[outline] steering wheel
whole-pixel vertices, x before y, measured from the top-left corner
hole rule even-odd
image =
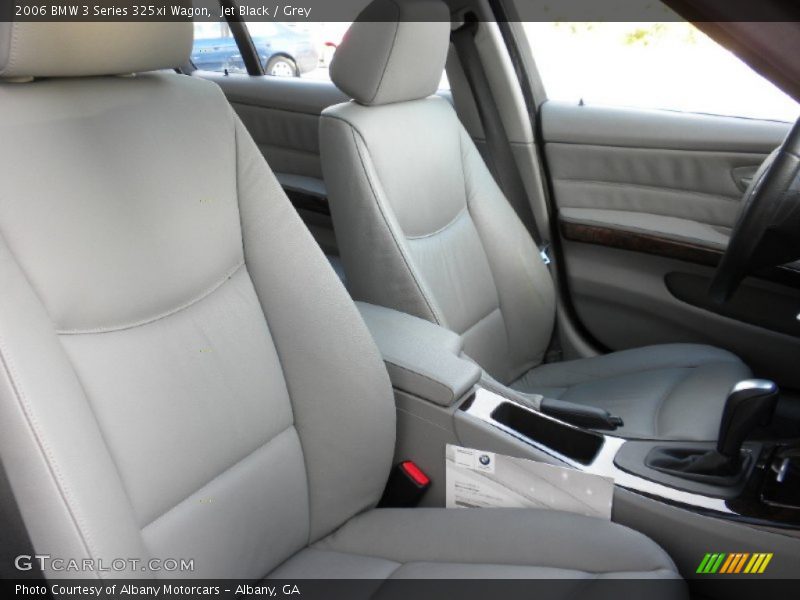
[[[743,197],[742,207],[725,252],[720,262],[709,288],[709,296],[721,305],[736,291],[744,277],[753,272],[768,267],[782,265],[800,258],[800,119],[798,119],[780,147],[770,154],[757,171]]]

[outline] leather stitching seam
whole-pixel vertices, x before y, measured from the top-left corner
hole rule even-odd
[[[245,266],[244,260],[239,262],[220,279],[209,288],[187,302],[176,307],[149,318],[120,325],[94,328],[83,330],[78,329],[64,330],[55,330],[58,335],[82,335],[87,334],[110,333],[135,328],[153,323],[183,311],[198,303],[212,294],[220,288]]]

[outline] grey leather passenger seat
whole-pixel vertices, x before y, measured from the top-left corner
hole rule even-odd
[[[450,29],[448,8],[438,0],[378,0],[370,5],[347,33],[329,68],[334,83],[354,100],[325,110],[320,127],[323,169],[349,290],[355,299],[389,307],[432,321],[463,335],[465,352],[494,378],[516,390],[604,408],[624,418],[625,426],[616,432],[629,437],[699,440],[715,440],[726,396],[735,383],[750,376],[750,370],[733,354],[713,347],[688,344],[656,346],[541,366],[553,332],[555,309],[554,285],[532,239],[497,185],[449,102],[434,95],[444,69]]]
[[[600,520],[533,510],[375,510],[391,468],[395,437],[395,408],[385,367],[355,306],[216,84],[170,73],[122,74],[168,68],[186,62],[192,42],[192,23],[32,23],[0,24],[0,349],[0,454],[35,550],[63,559],[184,558],[194,560],[194,571],[168,574],[198,578],[327,577],[351,578],[501,576],[677,577],[673,562],[657,545],[637,532]],[[131,567],[104,577],[142,577],[162,574]],[[94,573],[45,571],[48,577],[98,576]]]

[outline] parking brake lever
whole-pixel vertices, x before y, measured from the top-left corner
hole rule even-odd
[[[540,405],[541,412],[576,426],[594,429],[609,430],[614,430],[624,425],[623,420],[618,416],[612,414],[601,408],[548,398],[543,398]]]

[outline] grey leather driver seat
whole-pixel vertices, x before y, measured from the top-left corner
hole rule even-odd
[[[194,570],[167,574],[195,578],[284,578],[495,577],[678,577],[670,557],[642,534],[605,521],[537,510],[375,510],[392,464],[395,438],[395,406],[383,362],[355,306],[219,88],[201,79],[156,71],[185,63],[192,43],[192,23],[120,23],[0,23],[0,431],[0,456],[36,552],[67,560],[136,559],[102,577],[154,577],[149,559],[194,559]],[[55,571],[48,561],[46,577],[100,577],[100,572]]]
[[[693,344],[662,345],[617,352],[601,357],[541,365],[553,332],[555,309],[554,285],[531,237],[496,184],[449,102],[433,94],[439,85],[448,49],[450,28],[448,7],[438,0],[378,0],[370,5],[347,33],[329,68],[334,83],[354,100],[325,110],[320,128],[323,169],[349,290],[355,299],[400,310],[445,326],[463,336],[465,352],[496,380],[520,392],[597,406],[623,417],[625,425],[615,433],[634,438],[716,440],[725,397],[736,382],[751,375],[740,359],[721,349]]]

